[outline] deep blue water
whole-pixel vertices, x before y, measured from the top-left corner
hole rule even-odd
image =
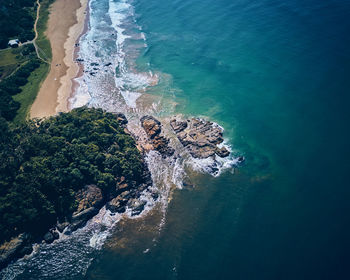
[[[142,245],[128,244],[133,248],[141,248],[129,254],[119,250],[106,250],[92,265],[86,277],[91,279],[349,279],[350,190],[348,181],[349,161],[349,141],[350,1],[278,0],[208,0],[146,1],[136,0],[134,4],[138,23],[146,34],[148,48],[139,60],[149,62],[152,69],[171,75],[172,79],[169,87],[159,89],[159,94],[172,95],[177,104],[176,112],[210,117],[225,127],[226,135],[236,150],[246,156],[246,164],[235,174],[226,173],[218,178],[204,176],[194,178],[195,188],[178,191],[169,206],[166,223],[156,243],[146,255],[141,252]]]

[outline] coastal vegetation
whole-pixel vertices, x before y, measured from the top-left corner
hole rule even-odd
[[[0,83],[0,94],[1,98],[0,103],[0,115],[7,120],[13,120],[17,113],[17,110],[22,106],[19,102],[14,100],[13,96],[18,94],[22,92],[22,88],[21,87],[25,86],[28,82],[29,77],[33,71],[40,67],[41,62],[37,59],[32,59],[23,64],[20,68],[11,75],[5,79]]]
[[[100,109],[79,108],[42,121],[36,120],[27,121],[17,125],[8,122],[0,116],[0,244],[13,238],[24,232],[36,236],[40,236],[58,221],[69,220],[72,214],[77,208],[76,194],[86,185],[93,184],[99,188],[103,196],[107,198],[110,192],[116,189],[117,181],[121,178],[126,181],[141,183],[144,169],[144,164],[140,153],[136,147],[134,139],[126,133],[120,120],[113,114],[107,113]]]
[[[7,44],[10,39],[16,38],[23,42],[29,41],[33,39],[35,35],[33,30],[33,26],[35,17],[35,6],[36,0],[8,0],[6,1],[1,1],[0,6],[0,48],[6,48]]]
[[[7,28],[1,28],[0,33],[0,48],[5,48],[9,39],[17,37],[23,42],[31,41],[15,49],[8,48],[0,50],[0,116],[9,121],[22,122],[27,118],[30,107],[34,101],[41,84],[48,73],[49,67],[48,63],[51,59],[51,47],[49,41],[44,34],[49,14],[49,7],[53,0],[46,0],[40,1],[41,7],[36,27],[34,31],[34,24],[38,8],[35,0],[12,0],[0,4],[1,22],[8,20],[8,22],[1,25]],[[35,42],[38,52],[37,54],[32,40],[35,38],[35,31],[38,35]],[[21,20],[17,21],[12,24],[13,18],[21,18]],[[10,21],[12,27],[8,27]]]

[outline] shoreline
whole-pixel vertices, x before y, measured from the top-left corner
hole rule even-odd
[[[79,39],[85,30],[86,19],[88,0],[56,0],[50,8],[50,14],[47,27],[46,34],[50,42],[52,50],[52,60],[49,73],[41,86],[36,98],[30,110],[30,118],[42,118],[55,115],[59,112],[65,112],[69,111],[69,99],[71,96],[73,85],[72,79],[74,79],[79,71],[79,66],[75,63],[76,44]]]
[[[87,0],[87,4],[86,6],[84,16],[85,14],[83,30],[78,37],[76,41],[77,46],[74,50],[73,55],[73,61],[76,63],[77,67],[77,71],[75,75],[71,79],[71,90],[69,95],[67,99],[67,107],[69,111],[73,109],[72,106],[72,99],[73,99],[80,84],[77,80],[78,79],[82,77],[84,72],[84,64],[78,61],[77,61],[79,50],[80,52],[80,46],[79,44],[81,37],[85,35],[89,30],[89,23],[90,13],[89,4],[89,0]]]
[[[65,76],[61,77],[61,86],[58,91],[57,96],[57,100],[58,104],[56,108],[56,113],[61,112],[68,112],[70,109],[70,103],[69,99],[72,97],[73,93],[74,86],[73,79],[75,79],[79,73],[81,68],[76,61],[77,51],[78,53],[79,49],[77,45],[82,35],[86,32],[87,16],[88,4],[89,0],[80,0],[80,8],[76,10],[77,23],[70,27],[67,40],[64,45],[66,53],[64,61],[67,66],[68,63],[68,70]]]

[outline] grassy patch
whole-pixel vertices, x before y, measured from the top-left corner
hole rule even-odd
[[[21,48],[13,49],[6,49],[0,50],[0,80],[1,80],[9,76],[17,70],[21,66],[27,61],[31,58],[29,55],[24,56],[22,53],[23,47],[19,47]]]
[[[51,61],[52,54],[50,42],[49,41],[45,35],[45,32],[47,28],[47,24],[49,16],[49,9],[50,5],[55,1],[51,0],[44,0],[42,1],[41,2],[41,6],[39,19],[37,25],[37,27],[38,37],[36,41],[37,45],[40,49],[39,51],[41,56],[45,59],[49,61]]]
[[[23,46],[19,48],[13,49],[6,49],[0,50],[0,67],[6,67],[4,66],[14,65],[18,64],[18,66],[29,59],[29,57],[27,56],[22,55]]]
[[[22,87],[22,92],[14,96],[13,99],[21,104],[20,108],[17,112],[14,122],[17,123],[25,121],[29,114],[31,106],[33,103],[36,97],[41,85],[45,78],[49,70],[49,65],[45,63],[42,63],[41,66],[31,73],[28,79],[28,83]]]
[[[2,49],[4,50],[0,50],[0,66],[5,66],[13,64],[16,64],[18,61],[16,52],[13,51],[13,49]]]

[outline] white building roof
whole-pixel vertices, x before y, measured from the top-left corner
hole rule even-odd
[[[7,43],[10,45],[12,45],[19,44],[19,40],[18,39],[15,39],[11,40]]]

